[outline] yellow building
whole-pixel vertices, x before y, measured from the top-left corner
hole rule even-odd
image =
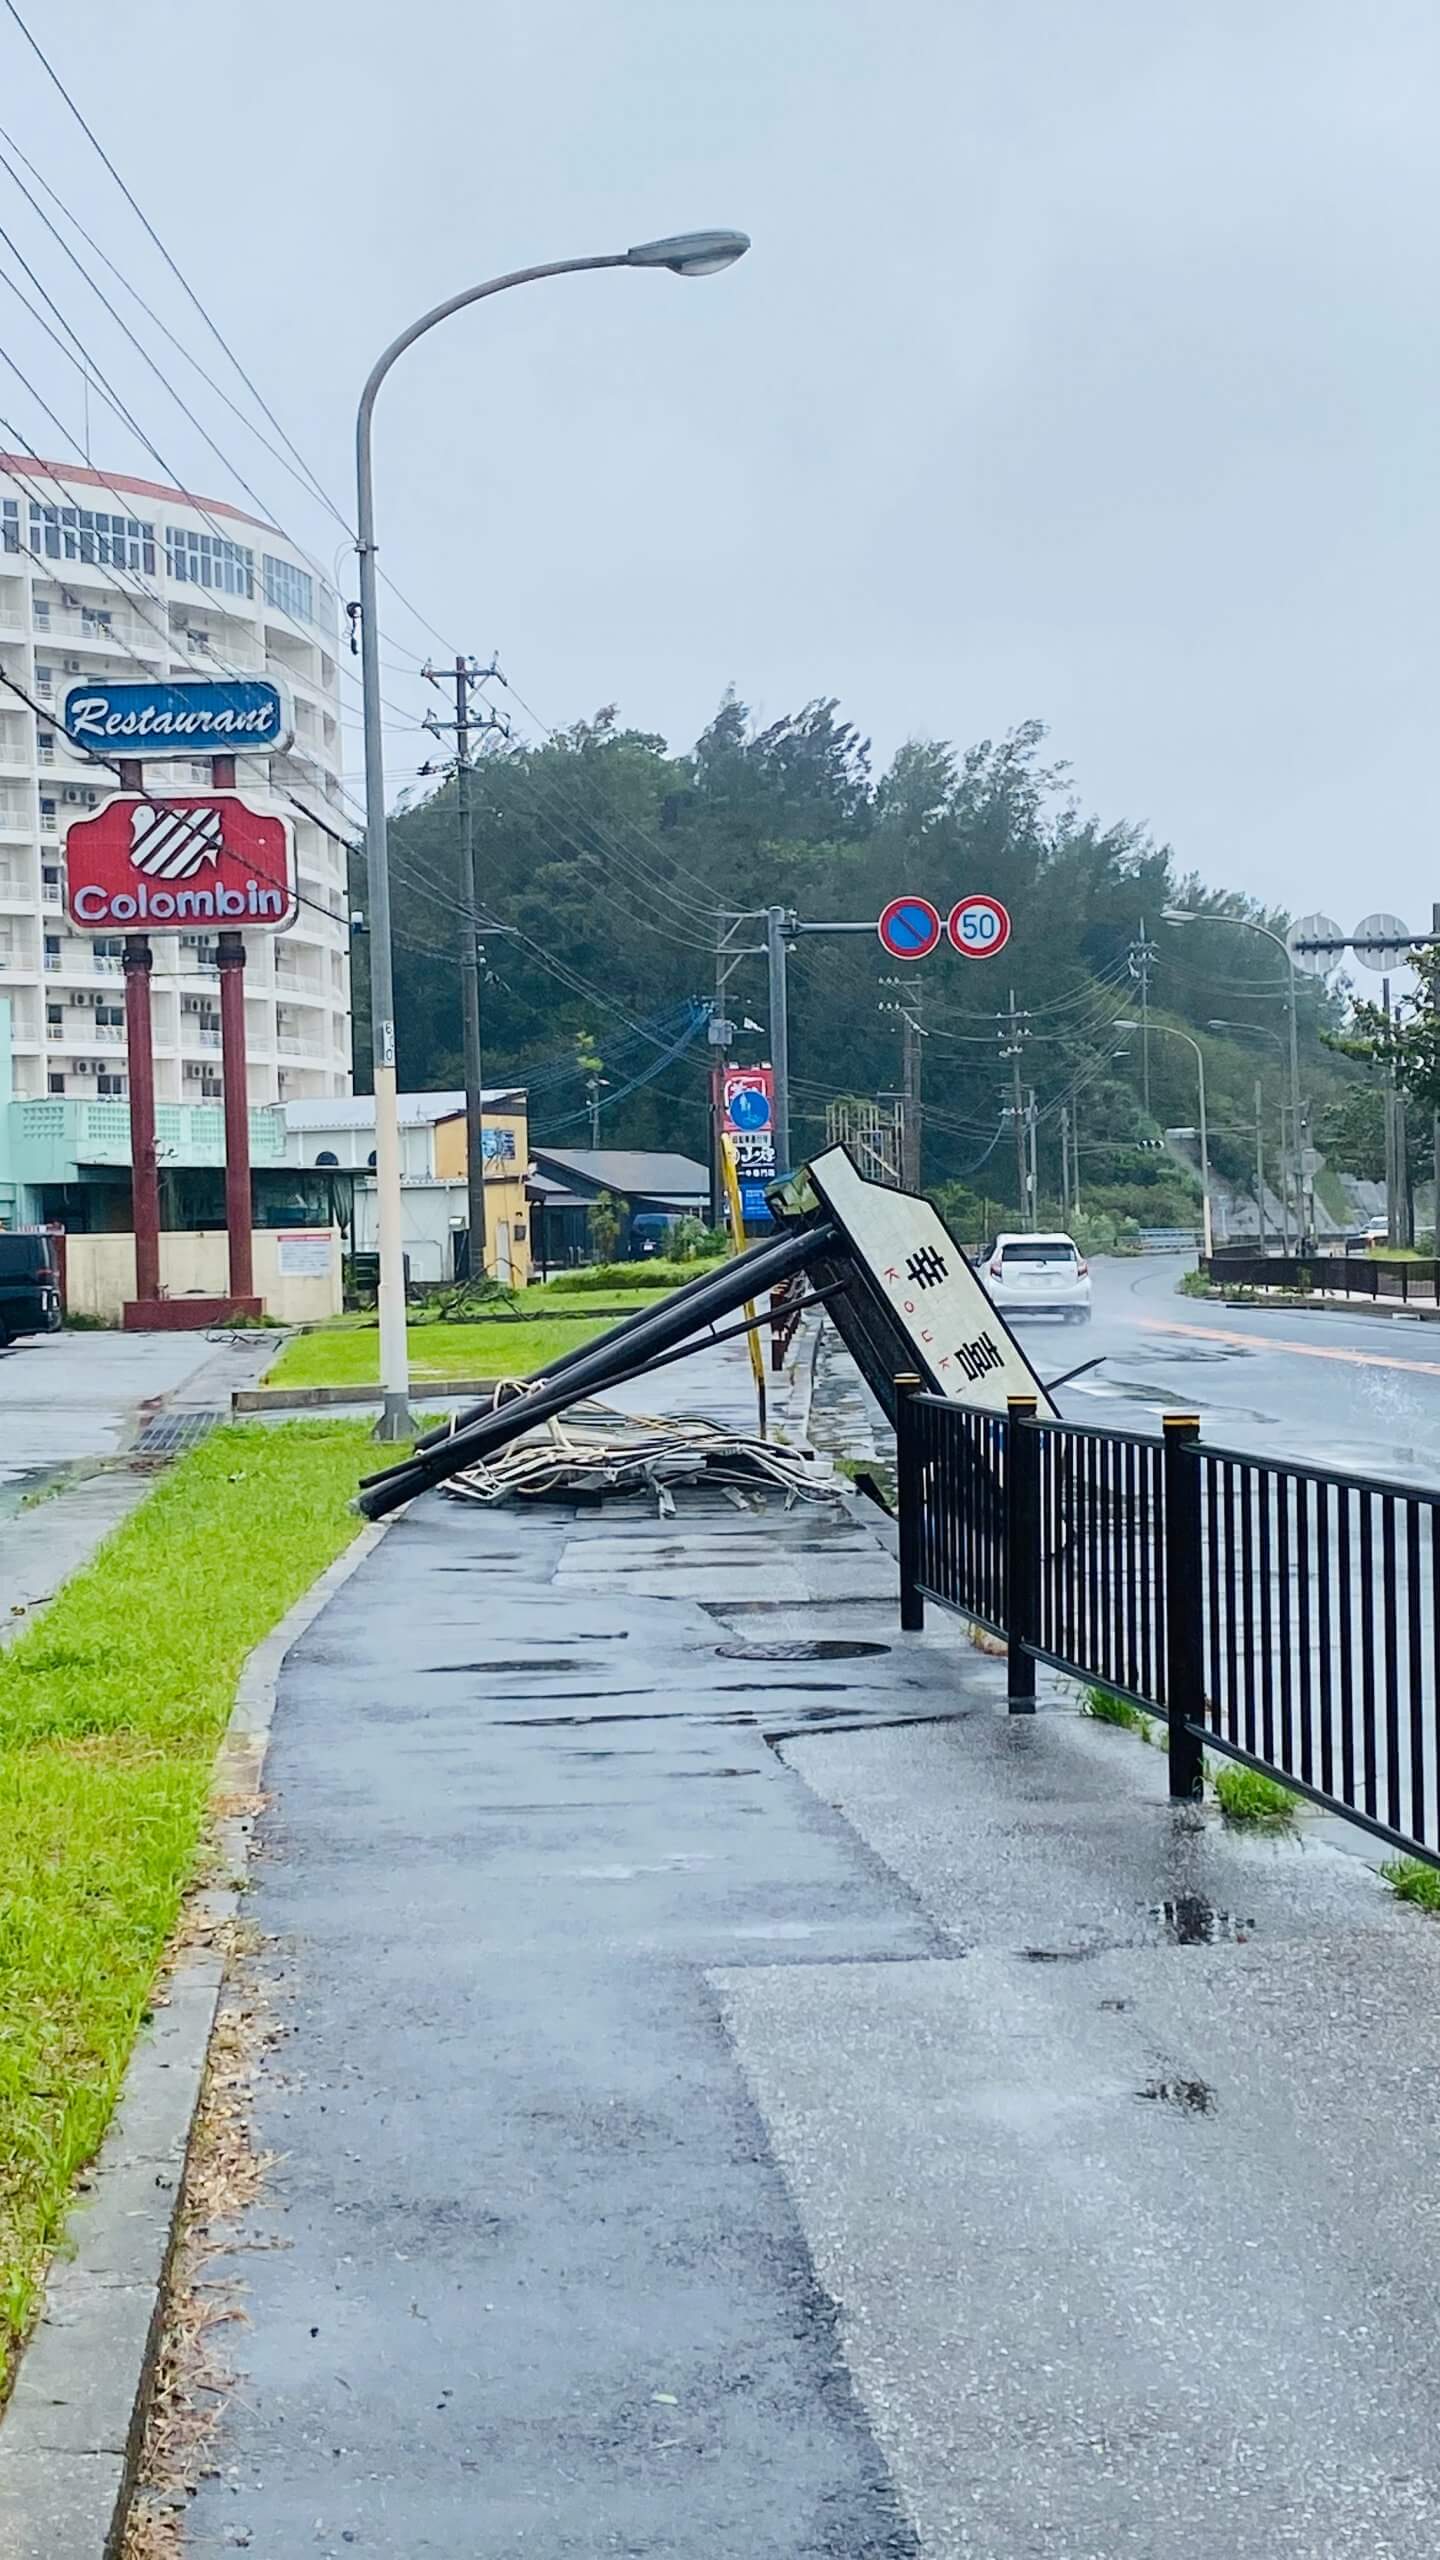
[[[493,1277],[507,1266],[513,1286],[524,1286],[530,1274],[530,1223],[525,1190],[529,1156],[527,1104],[524,1091],[486,1092],[483,1115],[485,1157],[486,1271]],[[434,1173],[437,1181],[465,1183],[468,1179],[466,1114],[462,1108],[437,1119],[434,1124]]]

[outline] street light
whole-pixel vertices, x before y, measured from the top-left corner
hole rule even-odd
[[[1204,1061],[1201,1046],[1193,1037],[1176,1026],[1152,1019],[1149,1025],[1151,1031],[1166,1032],[1183,1040],[1195,1053],[1198,1079],[1198,1120],[1202,1178],[1202,1228],[1204,1252],[1207,1260],[1213,1253],[1213,1234]],[[1111,1027],[1126,1034],[1140,1030],[1142,1026],[1133,1020],[1117,1020]]]
[[[1276,1046],[1283,1060],[1288,1046],[1282,1035],[1266,1025],[1215,1018],[1210,1018],[1207,1028],[1231,1036],[1264,1038]],[[1283,1099],[1279,1104],[1282,1230],[1282,1249],[1289,1249],[1290,1188],[1285,1179],[1285,1106]],[[1303,1241],[1303,1202],[1299,1164],[1299,1132],[1295,1129],[1292,1133],[1296,1162],[1296,1203],[1295,1218],[1297,1248]],[[1257,1145],[1261,1087],[1257,1079]],[[1261,1218],[1263,1236],[1263,1207],[1258,1213]],[[1263,1164],[1259,1178],[1263,1181]]]
[[[619,253],[553,262],[503,274],[459,293],[427,312],[398,335],[375,362],[361,393],[356,422],[357,515],[366,801],[366,852],[370,941],[373,1082],[376,1125],[376,1177],[379,1262],[379,1349],[383,1401],[378,1436],[385,1441],[407,1437],[411,1428],[405,1305],[391,929],[381,703],[372,452],[373,411],[379,388],[398,356],[435,325],[472,303],[529,282],[605,268],[656,269],[688,277],[712,276],[733,264],[750,246],[748,234],[716,229],[644,242]]]
[[[1304,1251],[1308,1225],[1306,1216],[1303,1168],[1301,1158],[1301,1116],[1298,1061],[1298,979],[1293,954],[1282,936],[1251,918],[1228,914],[1167,907],[1162,912],[1162,920],[1176,925],[1199,921],[1211,924],[1228,924],[1252,931],[1269,941],[1284,955],[1289,975],[1289,1055],[1292,1135],[1294,1151],[1297,1248]]]

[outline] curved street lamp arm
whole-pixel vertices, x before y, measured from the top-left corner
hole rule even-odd
[[[374,550],[371,426],[375,401],[381,384],[398,357],[421,336],[460,309],[516,286],[561,275],[624,266],[630,261],[621,253],[552,262],[510,272],[469,288],[434,307],[399,334],[378,358],[364,385],[359,404],[356,431],[358,519],[357,548],[362,556]]]

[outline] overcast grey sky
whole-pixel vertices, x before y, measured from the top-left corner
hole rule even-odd
[[[752,255],[711,283],[625,273],[543,284],[457,318],[405,359],[382,396],[378,453],[382,562],[452,644],[500,656],[523,696],[557,725],[613,698],[628,719],[688,744],[730,679],[762,717],[834,692],[884,756],[917,731],[965,742],[1038,714],[1089,807],[1146,822],[1214,882],[1351,920],[1379,903],[1421,923],[1440,884],[1430,799],[1436,690],[1440,13],[1429,0],[809,0],[525,0],[438,13],[377,0],[20,3],[148,211],[324,483],[349,510],[353,400],[374,353],[418,310],[490,272],[712,222],[751,230]],[[0,118],[197,350],[200,328],[4,16],[0,16]],[[0,176],[1,216],[188,486],[235,497],[228,473],[129,354]],[[285,527],[331,560],[340,534],[202,390],[195,405]],[[77,375],[2,296],[0,334],[63,418],[80,418]],[[156,475],[154,459],[94,407],[94,458]],[[0,409],[44,452],[58,435],[0,366]],[[395,607],[393,701],[419,704],[403,663],[435,645]],[[418,758],[399,730],[386,743],[397,781]]]

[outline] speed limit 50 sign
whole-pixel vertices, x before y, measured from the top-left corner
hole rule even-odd
[[[1011,918],[1008,910],[999,900],[987,894],[974,894],[957,902],[948,915],[946,930],[951,944],[958,953],[969,958],[995,957],[1004,947],[1011,935]]]

